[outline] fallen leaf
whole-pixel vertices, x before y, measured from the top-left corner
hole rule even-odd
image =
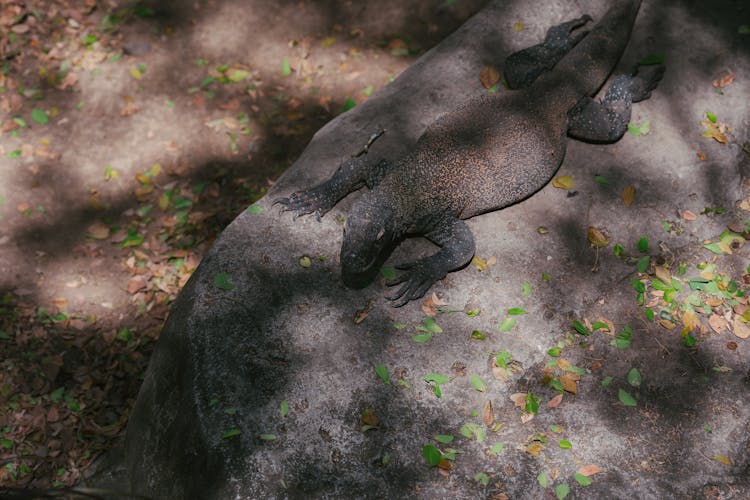
[[[588,236],[588,240],[593,247],[602,248],[608,246],[609,242],[602,232],[597,228],[593,226],[589,226],[587,234]]]
[[[723,455],[715,455],[714,458],[717,461],[725,465],[730,465],[731,467],[732,463],[731,459]]]
[[[494,416],[494,412],[491,401],[489,399],[485,406],[483,415],[484,419],[484,422],[487,427],[490,427],[494,422],[495,417]]]
[[[576,374],[569,373],[565,373],[559,377],[559,379],[565,391],[573,394],[577,394],[577,385]]]
[[[708,322],[712,329],[717,333],[722,333],[722,331],[728,327],[728,323],[726,319],[716,314],[713,314],[709,317]]]
[[[535,415],[536,414],[530,413],[526,413],[524,412],[521,417],[521,422],[524,424],[534,419]]]
[[[705,161],[707,158],[706,154],[705,153],[701,151],[697,151],[696,154],[696,155],[701,161]]]
[[[718,88],[724,88],[733,83],[736,78],[736,74],[732,72],[726,72],[719,78],[712,81],[713,87]]]
[[[682,320],[683,324],[688,331],[694,330],[700,327],[701,323],[697,315],[692,312],[688,311],[682,315]]]
[[[655,274],[657,278],[665,284],[670,285],[672,282],[672,278],[671,274],[669,270],[662,266],[655,266]]]
[[[491,66],[485,66],[480,72],[480,81],[484,88],[488,89],[496,84],[500,79],[500,74],[497,69]]]
[[[630,207],[634,200],[636,192],[636,188],[632,185],[628,185],[623,189],[622,194],[622,199],[626,207]]]
[[[58,297],[51,300],[52,304],[56,307],[58,311],[63,311],[67,310],[68,304],[68,299],[63,297]]]
[[[545,449],[544,445],[536,441],[527,446],[526,451],[526,452],[533,456],[537,457],[541,451]]]
[[[488,267],[485,259],[475,255],[472,259],[472,263],[476,268],[476,269],[480,271],[484,271],[488,269]]]
[[[557,177],[552,180],[552,185],[557,188],[562,189],[568,190],[572,188],[573,184],[573,180],[572,176],[566,175]]]
[[[742,339],[746,339],[750,337],[750,327],[742,320],[740,316],[735,316],[733,321],[732,328],[733,332],[737,337]]]
[[[138,275],[140,276],[133,276],[128,282],[127,289],[128,293],[133,294],[145,288],[149,284],[144,276]]]
[[[551,399],[548,403],[549,408],[554,408],[558,407],[561,403],[563,399],[563,394],[561,393],[562,394],[558,394]]]
[[[682,216],[684,220],[689,221],[695,221],[697,218],[696,214],[689,210],[686,210],[682,212]]]
[[[527,394],[525,393],[515,393],[510,396],[511,401],[513,401],[516,406],[521,409],[525,409],[526,405],[526,398]]]
[[[102,240],[108,238],[110,234],[110,227],[103,223],[97,222],[88,227],[87,232],[90,237],[94,239]]]
[[[602,472],[602,468],[594,464],[590,464],[580,467],[577,472],[584,476],[589,477]]]

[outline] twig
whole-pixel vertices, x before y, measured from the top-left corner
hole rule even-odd
[[[351,157],[356,158],[368,153],[370,147],[379,137],[383,135],[386,131],[385,129],[381,129],[381,130],[373,134],[369,137],[368,141],[360,151]]]

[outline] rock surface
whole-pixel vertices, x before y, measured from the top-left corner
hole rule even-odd
[[[388,130],[368,154],[395,158],[411,147],[425,126],[463,99],[483,91],[478,74],[487,63],[500,67],[506,54],[539,41],[548,26],[588,12],[596,19],[605,7],[586,0],[578,8],[558,0],[541,4],[493,2],[379,93],[320,129],[303,155],[253,211],[244,212],[225,230],[176,301],[160,338],[130,420],[125,447],[132,492],[159,498],[267,498],[282,497],[395,498],[403,496],[477,498],[505,494],[512,498],[542,498],[563,483],[584,498],[742,497],[750,492],[749,377],[750,342],[725,329],[697,334],[697,347],[685,348],[680,325],[670,331],[659,324],[659,295],[647,294],[658,320],[649,322],[630,282],[638,275],[634,264],[611,253],[615,242],[623,245],[626,255],[670,264],[675,277],[680,261],[688,264],[686,278],[697,275],[696,263],[715,260],[702,241],[716,238],[730,221],[748,214],[735,207],[745,194],[748,157],[741,148],[748,139],[748,35],[738,34],[740,12],[732,1],[720,1],[706,13],[698,2],[671,3],[645,2],[618,71],[626,71],[647,54],[665,55],[668,71],[653,98],[634,106],[633,123],[651,122],[649,135],[627,135],[615,145],[591,145],[571,141],[559,175],[571,175],[575,183],[569,192],[550,185],[521,204],[468,221],[477,239],[477,256],[498,261],[480,272],[473,264],[432,288],[448,305],[434,318],[443,331],[424,344],[411,340],[426,317],[419,302],[393,310],[378,282],[361,291],[342,286],[337,262],[342,218],[356,194],[343,201],[319,223],[310,217],[294,220],[270,205],[274,198],[321,181],[381,127]],[[558,359],[547,353],[559,345],[562,357],[584,370],[574,394],[566,393],[556,409],[547,404],[557,393],[546,381],[565,372],[545,367]],[[611,319],[618,334],[628,325],[634,331],[629,350],[612,347],[613,336],[599,329],[587,338],[574,333],[573,321],[593,321]],[[745,272],[747,247],[715,258],[716,274],[727,273],[740,283]],[[728,146],[700,136],[707,110],[735,129]],[[429,467],[422,454],[426,444],[461,450],[448,472]],[[510,395],[530,392],[541,398],[538,415],[525,424]],[[598,272],[593,273],[595,254],[586,237],[589,225],[604,230],[611,244],[599,251]],[[391,265],[432,247],[417,238],[403,243],[387,263]],[[514,361],[507,382],[493,377],[492,359],[507,350]],[[587,463],[602,468],[589,486],[579,486],[573,474]],[[728,68],[738,79],[719,95],[710,82]],[[450,376],[439,398],[424,379],[431,372]],[[497,329],[514,306],[525,310],[508,333]],[[484,425],[483,412],[490,400],[499,429]],[[625,186],[635,186],[635,202],[627,208],[620,197]],[[639,387],[628,383],[626,376],[635,367],[642,376]],[[636,397],[636,407],[622,405],[619,389]],[[391,383],[383,383],[372,367],[387,366]],[[649,236],[650,249],[642,254],[635,245],[641,236]],[[434,441],[435,434],[456,436],[449,446]],[[720,215],[700,214],[706,207],[727,209]],[[694,222],[681,217],[685,209],[699,215]],[[537,479],[542,473],[550,479],[546,492]],[[471,376],[479,376],[487,386],[480,392]],[[512,29],[518,20],[527,23],[521,34]],[[489,451],[496,442],[505,445],[496,455]],[[473,331],[486,333],[485,341],[471,337]]]

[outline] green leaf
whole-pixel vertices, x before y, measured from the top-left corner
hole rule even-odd
[[[608,376],[603,379],[602,380],[601,384],[603,387],[607,387],[612,384],[613,378],[612,376]]]
[[[632,368],[627,375],[627,380],[630,385],[636,387],[640,387],[642,379],[640,372],[636,368]]]
[[[130,341],[132,338],[132,333],[130,329],[126,327],[125,327],[123,328],[122,328],[117,331],[116,338],[121,341],[126,342]]]
[[[281,66],[281,75],[285,77],[291,75],[291,67],[289,61],[285,57],[282,61]]]
[[[268,434],[262,434],[259,436],[261,440],[266,441],[273,441],[277,439],[277,436],[274,434],[270,434],[266,433]]]
[[[556,347],[550,348],[547,352],[547,354],[552,357],[559,357],[561,354],[561,348],[558,346],[554,346]]]
[[[501,452],[504,448],[504,444],[500,442],[498,442],[493,445],[490,450],[492,454],[497,454]]]
[[[471,384],[474,389],[479,392],[485,392],[486,390],[486,385],[485,383],[479,376],[475,375],[471,375],[470,378]]]
[[[474,479],[479,482],[486,487],[489,483],[489,478],[487,474],[482,472],[475,474]]]
[[[573,325],[574,329],[580,334],[586,336],[590,335],[591,333],[588,329],[584,324],[577,320],[574,320]]]
[[[413,336],[412,335],[412,340],[417,343],[425,343],[432,339],[433,335],[430,333],[423,333],[425,334],[420,334]]]
[[[349,97],[345,100],[343,107],[344,111],[346,111],[350,110],[356,106],[356,102],[353,98]]]
[[[14,444],[13,440],[7,439],[0,439],[0,447],[2,448],[9,449],[13,448]]]
[[[650,120],[645,120],[639,124],[632,123],[628,123],[627,127],[629,132],[634,136],[647,135],[650,131]]]
[[[740,25],[737,30],[738,34],[745,35],[749,35],[750,33],[750,26],[746,25]]]
[[[516,319],[511,317],[507,317],[502,320],[502,321],[498,328],[500,332],[507,332],[511,330],[516,324]]]
[[[240,82],[248,78],[250,74],[250,72],[246,70],[236,69],[231,69],[227,75],[230,81],[236,83]]]
[[[653,321],[655,316],[654,312],[650,307],[649,309],[648,307],[644,309],[644,312],[646,317],[649,321]]]
[[[497,365],[503,368],[507,368],[508,365],[511,361],[512,357],[509,351],[500,351],[496,356],[495,360]]]
[[[432,467],[437,466],[440,462],[442,455],[438,448],[432,444],[428,444],[423,446],[423,455],[428,464]]]
[[[522,286],[522,296],[526,297],[531,295],[532,291],[532,287],[528,281],[525,281]]]
[[[56,403],[61,401],[65,393],[65,391],[64,387],[61,387],[56,389],[50,393],[50,399],[51,401]]]
[[[598,330],[601,329],[607,331],[611,330],[610,329],[608,324],[600,321],[598,321],[592,324],[592,331]]]
[[[246,209],[248,213],[252,215],[256,215],[264,212],[264,207],[260,205],[254,204],[252,204]]]
[[[550,281],[550,277],[548,273],[544,272],[542,272],[541,275],[541,277],[544,282],[548,282]]]
[[[643,59],[637,64],[642,65],[649,65],[662,64],[665,60],[664,56],[652,54],[650,54]]]
[[[613,250],[613,254],[618,257],[620,257],[624,254],[625,250],[623,246],[619,243],[614,245]]]
[[[649,241],[648,237],[644,236],[639,239],[637,245],[638,250],[642,253],[644,253],[648,252],[649,246]]]
[[[286,400],[282,400],[280,404],[280,413],[282,417],[286,417],[288,415],[289,411],[289,405],[287,401]]]
[[[572,444],[570,441],[562,439],[562,440],[559,441],[559,447],[562,449],[572,449]]]
[[[471,336],[473,339],[480,340],[486,340],[487,336],[486,334],[478,330],[473,330]]]
[[[443,331],[441,327],[435,322],[434,318],[430,317],[425,317],[423,320],[422,325],[417,326],[416,329],[418,331],[433,333],[442,333]]]
[[[540,486],[544,487],[542,488],[547,488],[549,485],[549,479],[545,472],[541,472],[537,477],[537,480]]]
[[[432,373],[425,376],[424,380],[427,382],[432,382],[438,385],[444,384],[450,381],[450,377],[447,375],[436,373]]]
[[[476,309],[471,309],[466,312],[466,315],[470,317],[475,317],[479,315],[480,314],[480,310]]]
[[[376,373],[385,384],[390,384],[390,380],[389,376],[388,369],[384,364],[379,364],[381,365],[376,365],[375,364],[374,369]]]
[[[588,477],[576,472],[574,476],[575,480],[581,485],[584,486],[588,486],[592,484],[592,480]]]
[[[596,182],[600,184],[605,185],[609,184],[609,180],[606,178],[598,175],[594,177],[595,182]]]
[[[240,429],[230,429],[223,433],[222,438],[226,439],[238,436],[242,433]]]
[[[632,407],[637,406],[637,401],[627,392],[620,388],[618,392],[618,397],[621,403],[626,406]]]
[[[387,266],[383,266],[380,270],[380,275],[387,280],[391,280],[396,278],[396,271],[394,267]]]
[[[691,347],[695,346],[696,342],[696,338],[692,335],[691,334],[687,334],[684,339],[684,343],[686,347]]]
[[[650,257],[648,256],[644,256],[638,260],[637,267],[637,271],[640,273],[644,273],[648,269],[650,262]]]
[[[454,435],[434,435],[433,438],[436,441],[443,444],[447,444],[451,443],[454,439]]]
[[[562,483],[557,486],[555,490],[556,496],[558,500],[563,500],[567,497],[570,492],[570,490],[569,486],[565,483]]]
[[[216,287],[222,290],[232,290],[236,285],[230,282],[231,276],[226,273],[219,273],[214,276],[213,282]]]
[[[715,114],[710,112],[706,112],[706,116],[708,120],[712,123],[716,123],[717,122],[717,118]]]
[[[526,394],[525,401],[526,401],[525,408],[526,413],[537,414],[538,412],[538,406],[541,399],[530,392]]]
[[[28,126],[27,122],[22,118],[20,117],[14,117],[13,120],[13,122],[17,124],[19,127],[23,128],[27,128]]]
[[[46,111],[38,108],[34,108],[31,113],[32,120],[42,125],[46,125],[49,121],[49,117]]]
[[[523,309],[518,307],[514,307],[507,310],[507,314],[513,316],[517,315],[521,315],[528,314],[526,313],[528,312]]]

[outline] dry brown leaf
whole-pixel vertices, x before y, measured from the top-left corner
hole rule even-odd
[[[506,368],[501,367],[493,364],[492,371],[493,377],[498,380],[505,382],[509,381],[509,374]]]
[[[573,184],[573,180],[572,176],[566,175],[557,177],[552,180],[552,185],[557,188],[567,190],[572,188]]]
[[[696,155],[701,161],[705,161],[707,159],[707,155],[703,152],[702,151],[698,151],[697,150]]]
[[[682,320],[684,327],[690,331],[698,328],[702,325],[699,319],[696,314],[690,311],[686,311],[682,316]]]
[[[714,79],[712,82],[713,87],[718,88],[724,88],[733,83],[736,78],[736,74],[732,72],[725,72],[722,76],[717,79]]]
[[[589,464],[579,468],[577,472],[584,476],[589,477],[602,472],[602,468],[597,465],[593,464]]]
[[[672,278],[671,274],[669,270],[662,266],[655,266],[655,274],[658,279],[664,283],[668,285],[672,283]]]
[[[439,461],[439,462],[437,466],[440,470],[442,472],[446,472],[451,470],[452,468],[452,462],[444,458]]]
[[[573,365],[567,359],[563,358],[558,358],[557,361],[557,365],[560,369],[565,370],[571,367]]]
[[[663,328],[670,330],[674,329],[676,326],[676,324],[666,319],[661,319],[660,318],[659,323]]]
[[[67,310],[68,304],[68,299],[63,297],[59,297],[52,299],[52,303],[57,309],[57,310],[61,312]]]
[[[628,185],[623,189],[621,197],[626,207],[630,207],[634,201],[635,196],[636,192],[636,188],[632,185]]]
[[[697,218],[696,214],[689,210],[686,210],[682,212],[682,216],[684,220],[689,221],[695,221]]]
[[[732,329],[735,336],[739,338],[744,339],[750,338],[750,327],[742,320],[740,316],[735,316],[733,322]]]
[[[144,276],[133,276],[128,282],[127,289],[128,293],[133,294],[145,288],[148,283]]]
[[[513,401],[516,406],[521,409],[525,409],[526,403],[526,399],[527,393],[515,393],[510,396],[511,401]]]
[[[485,426],[490,427],[494,422],[494,412],[491,401],[489,399],[485,406],[483,415]]]
[[[548,407],[553,408],[554,408],[558,407],[561,403],[563,399],[563,394],[561,393],[562,394],[558,394],[551,399],[548,403]]]
[[[493,256],[486,260],[486,262],[488,267],[490,267],[496,265],[497,261],[497,257]]]
[[[87,232],[91,238],[100,240],[108,238],[110,234],[110,227],[103,223],[97,222],[88,227]]]
[[[480,72],[480,81],[484,88],[488,89],[495,85],[500,79],[500,74],[497,69],[491,66],[485,66]]]
[[[521,417],[521,422],[524,424],[534,419],[535,415],[532,413],[526,413],[524,412]]]
[[[716,314],[712,314],[708,319],[708,322],[711,327],[716,333],[720,333],[728,327],[728,323],[726,319]]]
[[[544,445],[541,443],[535,441],[526,447],[526,452],[533,456],[538,456],[541,451],[545,449]]]
[[[575,374],[570,373],[566,373],[558,377],[565,391],[573,394],[577,394],[577,382],[575,379]]]
[[[603,248],[608,246],[609,242],[602,232],[597,228],[593,226],[589,226],[587,234],[588,240],[593,247],[599,248]]]

